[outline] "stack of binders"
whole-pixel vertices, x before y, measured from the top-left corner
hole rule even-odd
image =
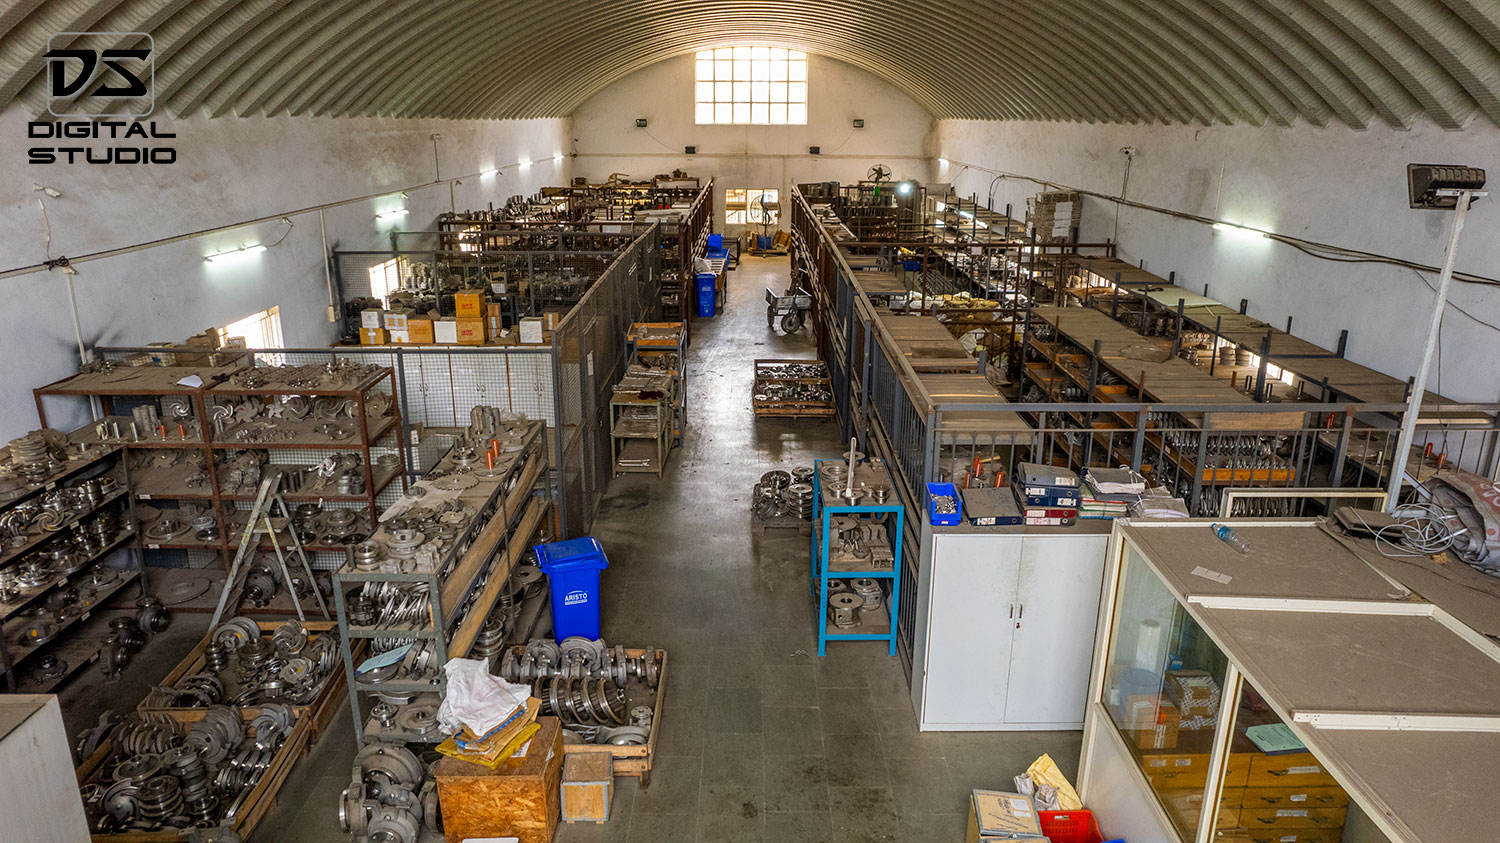
[[[1024,462],[1017,465],[1013,487],[1026,524],[1037,526],[1070,526],[1078,516],[1080,503],[1079,476],[1066,468]]]

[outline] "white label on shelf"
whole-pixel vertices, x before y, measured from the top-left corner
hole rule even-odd
[[[1281,809],[1276,811],[1276,815],[1278,818],[1283,817],[1304,817],[1308,816],[1308,811],[1305,809]]]
[[[1279,838],[1279,843],[1297,843],[1297,835],[1293,834],[1294,835],[1285,835]]]
[[[1148,762],[1150,767],[1166,767],[1166,761],[1162,759],[1152,759]]]
[[[1192,575],[1222,584],[1228,584],[1232,581],[1233,577],[1229,575],[1199,566],[1190,571]]]
[[[1192,759],[1176,759],[1173,766],[1181,767],[1192,766]]]
[[[1290,801],[1295,802],[1305,802],[1308,798],[1307,794],[1294,794],[1289,797]]]
[[[150,549],[154,550],[156,549],[160,549],[160,545],[156,544],[145,544],[146,549]]]
[[[141,493],[143,494],[138,494],[138,498],[142,500],[151,500],[153,495],[149,494]]]
[[[1319,766],[1302,766],[1289,768],[1287,772],[1290,774],[1315,774],[1323,772]]]

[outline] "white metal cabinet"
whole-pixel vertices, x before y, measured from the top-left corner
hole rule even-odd
[[[1003,611],[1006,603],[995,603],[995,596],[1016,594],[1021,556],[1021,543],[983,541],[977,536],[944,537],[934,544],[934,556],[942,561],[930,568],[929,594],[933,596],[927,616],[927,674],[920,712],[925,728],[972,728],[975,723],[993,722],[1004,718],[1009,670],[1010,642],[1013,626]]]
[[[1023,538],[1010,657],[1010,670],[1004,720],[1017,724],[1076,723],[1079,729],[1083,722],[1107,538],[1084,536],[1040,536]]]
[[[1099,530],[1037,534],[971,530],[931,534],[919,573],[912,688],[914,706],[922,730],[978,731],[1076,729],[1082,726],[1107,537]]]

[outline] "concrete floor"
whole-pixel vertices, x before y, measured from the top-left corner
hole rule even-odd
[[[766,330],[763,290],[784,291],[789,273],[786,258],[748,258],[729,278],[729,307],[716,320],[696,320],[689,357],[688,425],[683,447],[671,455],[665,478],[628,474],[612,482],[593,529],[612,561],[603,578],[603,629],[610,644],[665,647],[669,653],[668,688],[652,784],[643,791],[632,778],[618,778],[611,822],[561,826],[556,843],[712,841],[764,841],[768,843],[962,840],[968,792],[972,788],[1009,788],[1010,779],[1045,751],[1072,777],[1079,753],[1080,733],[918,733],[900,662],[875,643],[830,644],[827,658],[816,657],[815,612],[807,596],[808,540],[793,530],[771,530],[759,539],[750,533],[748,506],[750,489],[763,472],[835,455],[842,443],[832,421],[756,420],[750,408],[751,361],[757,357],[814,357],[808,328],[791,338]],[[352,726],[346,713],[289,777],[276,808],[253,837],[253,841],[334,841],[344,839],[336,824],[336,798],[348,781],[353,752]],[[100,704],[98,682],[76,679],[64,694],[64,707],[82,710]],[[187,641],[141,675],[162,676],[191,644],[190,623],[181,615],[172,632]],[[149,681],[139,690],[117,686],[108,692],[114,699],[139,699]]]

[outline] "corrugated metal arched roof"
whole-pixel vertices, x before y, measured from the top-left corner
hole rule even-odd
[[[1446,128],[1461,128],[1478,115],[1500,125],[1500,3],[1484,0],[955,0],[917,4],[895,0],[452,0],[10,0],[0,11],[0,104],[19,98],[44,111],[44,51],[53,32],[148,31],[157,46],[157,104],[175,114],[295,114],[470,118],[565,117],[606,84],[668,56],[728,43],[766,43],[796,47],[847,62],[885,78],[941,118],[1193,123],[1293,123],[1408,126],[1423,114]]]

